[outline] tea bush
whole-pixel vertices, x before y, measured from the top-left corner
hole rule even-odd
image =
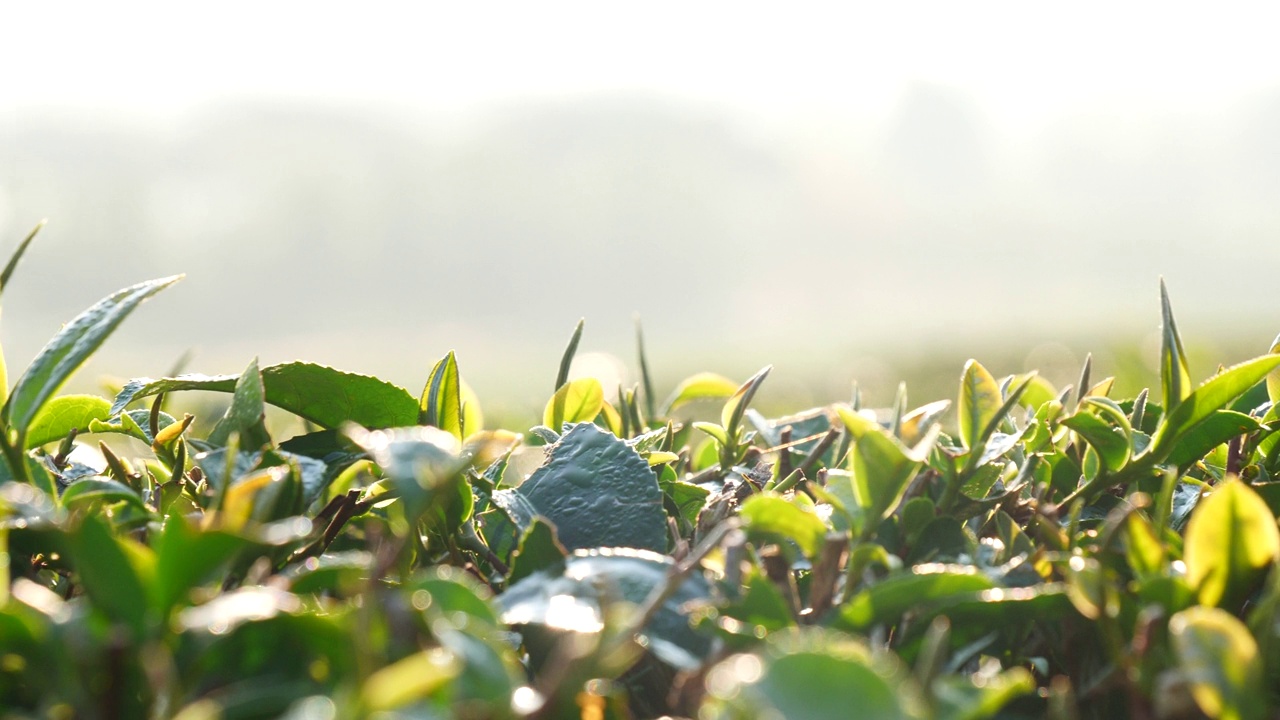
[[[451,353],[433,365],[419,397],[380,379],[303,362],[247,367],[241,375],[134,378],[111,399],[58,390],[137,306],[179,279],[167,278],[120,289],[67,324],[14,381],[0,386],[0,705],[3,718],[806,718],[1266,718],[1280,712],[1280,529],[1280,346],[1194,385],[1164,287],[1160,385],[1131,399],[1111,398],[1112,380],[1095,381],[1087,361],[1077,386],[1059,389],[1033,374],[996,378],[975,360],[964,365],[955,397],[911,408],[904,387],[887,410],[862,408],[858,398],[771,419],[750,408],[769,368],[740,384],[714,374],[693,375],[659,400],[637,334],[641,383],[609,399],[597,379],[568,379],[582,325],[569,343],[538,427],[488,429]],[[173,401],[189,390],[230,394],[226,412],[200,437]],[[263,420],[268,405],[300,417],[309,431],[287,437]],[[34,236],[32,232],[0,275],[1,291]]]

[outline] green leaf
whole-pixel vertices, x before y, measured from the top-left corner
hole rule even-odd
[[[1080,401],[1074,414],[1062,420],[1062,424],[1076,431],[1098,454],[1106,468],[1111,471],[1118,471],[1128,463],[1132,452],[1132,429],[1124,412],[1115,402],[1103,397],[1084,397]]]
[[[23,436],[39,411],[76,370],[88,359],[126,317],[143,301],[181,279],[180,275],[137,284],[113,293],[79,315],[61,330],[40,352],[16,383],[3,411],[8,427]]]
[[[741,385],[723,406],[721,416],[721,424],[726,430],[729,436],[734,436],[746,409],[760,386],[771,370],[773,366],[766,366]]]
[[[365,450],[391,481],[404,503],[406,516],[414,522],[435,506],[444,507],[457,492],[457,485],[466,483],[460,475],[468,463],[458,439],[451,434],[437,428],[421,426],[388,430],[365,431],[357,429],[350,431],[350,438]]]
[[[256,357],[238,378],[234,387],[232,403],[207,437],[209,444],[216,446],[225,446],[231,433],[237,433],[240,438],[239,447],[248,450],[256,450],[271,442],[264,425],[264,389],[262,377]]]
[[[88,432],[94,434],[119,434],[132,437],[147,445],[151,445],[154,440],[150,433],[150,411],[145,409],[138,409],[124,412],[114,416],[109,408],[107,420],[90,420]],[[157,418],[157,429],[161,431],[178,421],[169,414],[160,411]]]
[[[967,566],[930,564],[915,567],[909,572],[892,576],[858,593],[840,609],[838,623],[840,627],[861,633],[875,624],[895,623],[907,612],[930,607],[943,607],[950,603],[973,599],[976,594],[998,587],[990,578]]]
[[[135,637],[141,637],[146,631],[148,612],[154,605],[152,584],[155,577],[155,555],[150,549],[128,539],[114,537],[105,523],[91,514],[83,518],[79,527],[69,538],[73,563],[81,586],[92,602],[93,606],[114,621],[121,622],[132,630]]]
[[[1036,680],[1027,668],[1015,667],[1003,672],[989,675],[980,671],[971,676],[949,676],[938,680],[932,688],[937,708],[937,720],[981,720],[998,717],[998,712],[1013,699],[1036,692]]]
[[[982,435],[995,419],[1003,400],[999,386],[992,375],[976,360],[971,359],[965,364],[962,376],[958,403],[960,439],[966,449],[974,450],[982,444]]]
[[[699,400],[729,398],[738,390],[738,384],[723,376],[714,373],[704,372],[687,378],[679,384],[665,402],[661,413],[665,416],[687,403]]]
[[[107,503],[126,502],[144,513],[149,512],[138,493],[127,485],[110,479],[96,477],[80,478],[68,487],[59,499],[60,504],[69,509],[91,503]]]
[[[47,221],[42,219],[17,247],[0,275],[0,295],[2,295],[10,280],[20,260],[38,233],[45,225]],[[3,353],[0,353],[0,402],[4,402],[7,398],[9,388],[8,384],[7,365],[4,359]]]
[[[81,434],[91,432],[91,425],[96,421],[105,421],[110,415],[111,402],[103,398],[91,395],[64,395],[52,399],[38,412],[28,429],[26,440],[26,448],[31,449],[66,438],[73,429]]]
[[[535,573],[512,585],[498,598],[502,609],[501,618],[505,624],[517,626],[537,625],[554,632],[598,632],[603,629],[607,604],[620,601],[636,606],[643,605],[655,588],[666,583],[675,564],[671,558],[656,553],[630,549],[579,551],[561,563]],[[643,628],[650,649],[659,659],[676,668],[690,670],[700,666],[711,650],[711,639],[692,630],[688,613],[711,602],[711,589],[706,579],[698,572],[684,579]],[[526,634],[526,642],[537,639]]]
[[[535,515],[543,516],[555,526],[560,542],[568,550],[602,547],[630,547],[665,552],[667,543],[667,526],[661,491],[651,467],[627,443],[590,423],[581,423],[571,427],[549,450],[545,463],[517,488],[494,493],[494,501],[510,511],[522,529],[528,527]]]
[[[693,422],[692,427],[705,433],[715,439],[721,445],[726,445],[730,442],[725,429],[715,423],[705,422]]]
[[[510,572],[507,579],[509,583],[515,583],[537,571],[542,570],[564,560],[568,554],[556,537],[555,527],[544,518],[535,516],[531,524],[526,528],[521,537],[518,548],[512,557]]]
[[[404,389],[371,376],[350,373],[311,363],[293,362],[261,369],[265,401],[325,428],[336,428],[348,422],[375,429],[416,426],[419,411],[418,402]],[[140,378],[128,382],[117,396],[112,407],[112,416],[121,412],[132,402],[155,394],[186,390],[233,392],[238,378],[234,375],[213,376],[194,374],[162,379]]]
[[[1261,426],[1257,420],[1243,413],[1230,410],[1218,410],[1210,415],[1183,435],[1166,460],[1169,464],[1179,467],[1186,467],[1202,459],[1216,447],[1236,437],[1259,430]]]
[[[458,369],[454,351],[450,352],[433,366],[430,376],[419,400],[418,424],[433,426],[451,433],[460,440],[464,438],[462,404]]]
[[[562,356],[558,371],[555,388],[557,392],[568,382],[569,372],[584,330],[585,317],[578,321]],[[555,429],[559,426],[551,426]]]
[[[821,550],[828,528],[817,515],[798,506],[775,494],[756,494],[747,499],[739,508],[739,515],[745,523],[744,527],[750,536],[772,539],[779,537],[794,541],[809,559],[815,559]]]
[[[1184,554],[1188,582],[1197,589],[1200,602],[1205,605],[1224,607],[1233,610],[1239,608],[1260,582],[1280,554],[1280,535],[1275,518],[1262,498],[1240,480],[1232,480],[1218,485],[1209,496],[1198,503],[1188,524],[1184,542]]]
[[[590,422],[599,414],[604,405],[604,393],[599,381],[594,378],[589,377],[570,381],[559,388],[545,407],[543,417],[543,424],[555,431],[559,432],[565,423]]]
[[[1280,368],[1269,373],[1266,380],[1266,385],[1269,399],[1274,404],[1280,405]],[[1277,336],[1270,347],[1269,354],[1280,354],[1280,336]]]
[[[851,459],[851,467],[854,491],[862,516],[867,519],[866,529],[874,529],[879,521],[891,514],[923,463],[923,456],[929,449],[912,450],[905,447],[895,438],[877,426],[874,430],[867,431],[855,444]],[[923,441],[929,446],[937,435],[936,429]]]
[[[157,606],[163,617],[184,599],[191,589],[210,579],[214,571],[231,563],[240,552],[253,544],[249,539],[219,530],[200,531],[191,527],[182,515],[170,515],[154,543],[156,555]]]
[[[713,667],[708,675],[707,685],[709,693],[706,717],[724,720],[731,718],[803,718],[807,720],[845,720],[849,718],[902,719],[921,716],[919,693],[896,658],[889,653],[874,653],[858,640],[812,628],[770,634],[762,657],[755,655],[733,655]]]
[[[1166,287],[1162,277],[1160,284],[1163,323],[1162,328],[1161,374],[1163,406],[1171,412],[1191,394],[1192,381],[1189,373],[1186,354],[1176,327]]]
[[[1169,631],[1181,674],[1190,683],[1192,697],[1206,716],[1226,720],[1252,720],[1266,717],[1266,695],[1263,685],[1263,664],[1255,641],[1244,624],[1223,610],[1207,607],[1193,607],[1177,613],[1170,618]]]
[[[1158,426],[1149,450],[1157,461],[1168,456],[1189,432],[1248,390],[1280,365],[1280,355],[1266,355],[1230,367],[1192,390],[1173,410],[1168,410]]]

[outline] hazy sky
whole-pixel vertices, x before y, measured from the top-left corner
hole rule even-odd
[[[147,117],[233,96],[350,98],[453,109],[496,99],[621,89],[665,93],[733,106],[765,117],[826,111],[887,112],[907,81],[924,80],[950,85],[973,95],[999,123],[1014,127],[1081,104],[1205,111],[1276,84],[1280,74],[1274,42],[1280,6],[1261,3],[1194,5],[1101,2],[1053,3],[905,3],[579,2],[251,2],[193,3],[68,1],[0,4],[0,112],[52,106],[105,106]]]

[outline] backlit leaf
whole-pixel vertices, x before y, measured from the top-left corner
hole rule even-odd
[[[723,376],[714,373],[704,372],[690,377],[681,382],[664,404],[663,415],[668,415],[673,411],[686,404],[698,400],[729,398],[738,390],[738,384]]]
[[[66,438],[72,429],[82,434],[90,431],[91,424],[95,421],[105,421],[110,415],[110,402],[103,398],[91,395],[64,395],[51,399],[37,414],[28,429],[26,443],[28,449],[37,447]]]
[[[604,404],[603,388],[595,378],[589,377],[570,381],[559,388],[545,407],[543,415],[543,424],[558,433],[565,423],[590,422],[599,414]]]
[[[23,436],[37,414],[45,404],[82,364],[86,361],[136,307],[151,296],[177,282],[182,276],[174,276],[138,284],[115,292],[82,313],[65,326],[40,352],[17,381],[2,411],[9,426]]]
[[[1184,544],[1184,554],[1188,583],[1197,588],[1201,604],[1237,609],[1262,580],[1266,572],[1280,555],[1280,534],[1275,517],[1259,495],[1238,479],[1222,483],[1197,505],[1188,524]]]
[[[1266,717],[1262,663],[1255,640],[1244,625],[1230,613],[1212,607],[1191,607],[1170,617],[1169,629],[1179,667],[1191,687],[1191,693],[1196,703],[1208,717],[1230,720],[1249,720]]]

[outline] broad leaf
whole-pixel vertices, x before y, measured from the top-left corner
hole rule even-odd
[[[111,403],[103,398],[91,395],[64,395],[51,399],[37,414],[28,429],[26,439],[27,450],[65,439],[73,429],[82,434],[89,432],[94,421],[105,421],[110,415]]]
[[[654,588],[665,584],[674,565],[672,558],[650,552],[625,549],[580,551],[554,566],[535,573],[514,584],[499,597],[503,623],[516,626],[537,625],[553,632],[598,632],[603,629],[609,602],[624,602],[639,607],[648,599]],[[648,641],[648,648],[660,659],[676,668],[690,670],[699,667],[711,649],[711,639],[690,628],[689,613],[712,600],[710,586],[701,574],[693,573],[684,580],[661,606],[642,630]]]
[[[239,434],[240,439],[239,446],[246,450],[256,450],[271,442],[264,425],[264,389],[262,376],[255,357],[237,380],[234,387],[232,403],[207,437],[209,444],[216,446],[225,446],[231,433]]]
[[[546,462],[516,489],[496,492],[493,500],[509,510],[523,531],[532,521],[534,515],[543,516],[554,525],[561,544],[568,550],[602,547],[626,547],[665,552],[667,545],[667,517],[663,507],[663,496],[653,472],[645,461],[625,442],[589,423],[580,423],[571,427],[549,450]]]
[[[878,522],[892,512],[905,492],[909,484],[923,464],[923,457],[928,451],[928,447],[912,450],[905,447],[895,438],[878,427],[867,432],[857,440],[852,454],[851,467],[854,489],[861,515],[867,519],[867,530],[873,529]],[[934,431],[924,439],[923,444],[930,447],[937,434],[936,425]]]
[[[114,537],[104,522],[91,515],[83,518],[79,527],[69,538],[80,585],[93,602],[93,606],[104,613],[110,619],[124,624],[139,638],[146,631],[148,611],[154,606],[155,553],[132,540]]]
[[[964,566],[929,564],[915,567],[909,572],[893,576],[858,593],[840,609],[838,626],[860,632],[876,624],[895,623],[907,612],[932,606],[943,607],[950,603],[971,599],[977,594],[997,587],[996,583],[973,568]]]
[[[1161,421],[1152,440],[1150,451],[1157,460],[1166,457],[1190,431],[1263,379],[1273,370],[1280,367],[1280,355],[1266,355],[1232,366],[1190,391],[1183,401],[1167,413]]]
[[[1262,580],[1267,571],[1280,556],[1280,535],[1275,518],[1261,497],[1241,481],[1233,480],[1221,484],[1205,499],[1198,504],[1188,524],[1184,544],[1184,558],[1187,569],[1187,580],[1197,591],[1202,604],[1237,610]]]
[[[1062,424],[1076,431],[1098,454],[1107,469],[1114,472],[1124,467],[1129,461],[1132,451],[1132,429],[1126,416],[1119,406],[1108,398],[1087,396],[1080,401],[1074,414],[1062,420]]]
[[[920,716],[920,695],[896,657],[886,652],[874,653],[858,640],[813,628],[772,634],[761,655],[733,655],[718,664],[709,672],[707,683],[710,699],[701,717],[717,720],[736,718],[803,718],[807,720],[846,720],[851,717],[868,718],[903,719]]]
[[[543,424],[558,433],[565,423],[591,422],[600,412],[604,405],[604,390],[597,379],[589,377],[571,381],[560,387],[546,405],[543,415]]]
[[[815,559],[821,550],[828,528],[818,516],[777,495],[771,494],[756,494],[746,500],[739,509],[739,516],[743,519],[747,533],[754,537],[781,538],[794,541],[809,559]]]
[[[1231,720],[1251,720],[1266,717],[1266,696],[1263,684],[1263,666],[1256,643],[1243,623],[1223,610],[1207,607],[1193,607],[1175,614],[1169,621],[1169,630],[1180,670],[1191,686],[1192,697],[1206,716]]]
[[[556,537],[555,527],[541,517],[536,517],[522,535],[517,549],[512,558],[510,571],[507,579],[509,583],[517,582],[537,571],[544,569],[564,560],[568,554]]]
[[[37,414],[44,405],[83,363],[87,360],[133,310],[146,299],[178,281],[182,276],[174,276],[138,284],[118,291],[100,301],[67,324],[40,352],[16,383],[3,411],[8,427],[24,435]]]
[[[418,402],[404,389],[371,376],[350,373],[311,363],[292,362],[261,369],[265,401],[326,428],[335,428],[349,422],[373,429],[414,426],[418,417]],[[233,392],[239,376],[231,375],[212,376],[195,374],[162,379],[138,378],[126,384],[113,402],[112,415],[120,413],[132,402],[155,394],[186,390]]]

